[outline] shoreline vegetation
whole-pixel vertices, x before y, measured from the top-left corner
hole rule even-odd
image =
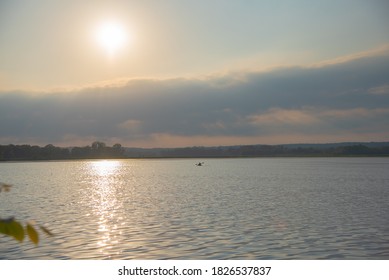
[[[57,147],[51,144],[42,147],[34,145],[0,145],[0,161],[60,160],[97,159],[156,158],[218,158],[251,157],[334,157],[363,156],[374,157],[389,156],[389,142],[352,142],[321,144],[296,144],[274,145],[242,145],[232,146],[204,147],[200,146],[180,148],[125,148],[120,144],[116,144],[111,147],[107,146],[104,142],[95,141],[90,145],[82,147]]]

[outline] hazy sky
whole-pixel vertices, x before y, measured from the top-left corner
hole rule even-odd
[[[371,141],[389,141],[389,0],[290,1],[152,0],[137,1],[123,0],[111,1],[0,0],[0,144],[16,143],[70,145],[85,145],[97,140],[113,144],[118,142],[126,146],[151,147],[246,144],[263,143],[269,144],[306,142]],[[107,33],[103,32],[108,23],[116,26]]]

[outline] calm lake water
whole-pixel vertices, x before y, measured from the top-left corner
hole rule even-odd
[[[14,216],[23,221],[34,219],[38,224],[46,225],[56,236],[44,237],[36,248],[30,241],[21,244],[7,237],[0,236],[0,259],[389,259],[389,158],[261,158],[257,159],[239,159],[127,160],[0,163],[0,181],[13,184],[12,192],[0,194],[0,217]],[[194,165],[199,161],[205,161],[205,166],[199,167]]]

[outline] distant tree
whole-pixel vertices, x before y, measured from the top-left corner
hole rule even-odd
[[[85,146],[87,147],[76,147],[72,148],[70,153],[72,158],[80,159],[85,158],[89,158],[91,155],[92,150],[90,146]]]
[[[106,144],[104,142],[96,141],[94,143],[93,141],[91,148],[92,146],[92,150],[101,150],[105,148],[106,146]]]
[[[113,151],[113,155],[118,157],[122,157],[124,153],[124,150],[121,144],[117,143],[113,145],[112,149]]]
[[[96,141],[92,143],[91,148],[91,154],[93,158],[102,158],[107,157],[107,150],[108,150],[106,145],[104,142]]]
[[[122,149],[122,145],[118,143],[116,144],[114,144],[113,147],[115,150],[121,150]]]
[[[343,148],[343,152],[344,154],[353,155],[362,155],[369,154],[370,150],[367,146],[359,144],[359,145],[346,146]]]

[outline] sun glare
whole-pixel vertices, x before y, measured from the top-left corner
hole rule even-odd
[[[96,34],[96,38],[99,44],[107,51],[109,55],[113,55],[121,48],[125,45],[128,39],[128,35],[123,25],[117,22],[113,21],[108,21],[101,24],[98,28]]]
[[[118,161],[102,160],[100,161],[96,161],[91,163],[91,166],[97,175],[104,177],[115,173],[116,169],[120,166],[120,162]]]

